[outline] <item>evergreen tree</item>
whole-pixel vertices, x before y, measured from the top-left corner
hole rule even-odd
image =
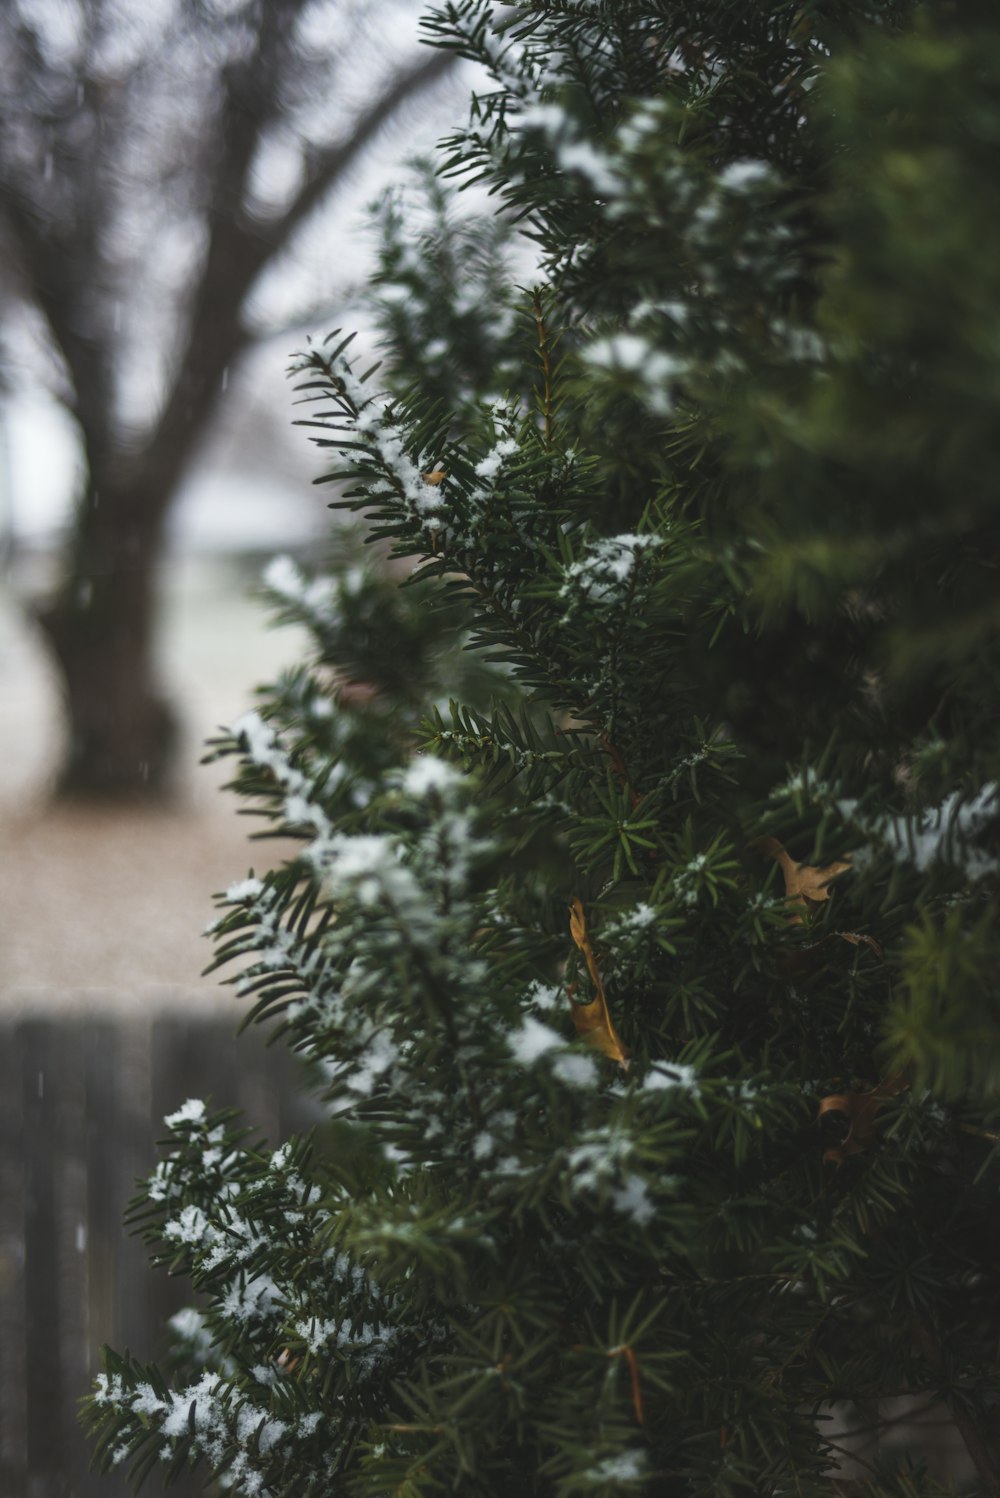
[[[325,580],[277,564],[268,579],[284,613],[310,625],[315,658],[275,685],[216,747],[237,759],[236,786],[302,854],[227,891],[216,927],[218,962],[243,961],[238,987],[311,1066],[330,1118],[313,1136],[268,1148],[198,1100],[172,1115],[168,1149],[132,1211],[161,1262],[192,1277],[203,1304],[179,1319],[175,1375],[112,1353],[89,1411],[104,1464],[204,1463],[238,1494],[309,1495],[820,1495],[843,1483],[829,1409],[846,1404],[877,1429],[902,1394],[943,1399],[966,1447],[977,1493],[1000,1493],[998,1341],[998,707],[996,458],[1000,380],[1000,23],[988,8],[867,3],[525,3],[499,28],[486,0],[457,0],[430,13],[429,38],[485,62],[496,82],[446,149],[443,175],[483,179],[539,250],[539,287],[481,299],[484,344],[514,366],[503,388],[458,348],[450,365],[394,300],[396,366],[369,373],[337,335],[297,361],[298,386],[340,497],[407,569],[403,584],[357,568]],[[458,338],[444,207],[412,286],[421,316],[442,297],[441,338]],[[852,1490],[896,1498],[944,1492],[916,1461],[880,1447]]]

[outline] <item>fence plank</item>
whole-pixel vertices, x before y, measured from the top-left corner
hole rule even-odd
[[[243,1107],[249,1123],[275,1142],[315,1121],[315,1109],[298,1089],[299,1068],[281,1047],[268,1051],[258,1034],[234,1039],[234,1025],[173,1015],[155,1018],[32,1019],[0,1027],[0,1493],[33,1498],[127,1498],[125,1473],[102,1476],[89,1472],[89,1449],[77,1422],[78,1407],[99,1368],[102,1343],[129,1348],[145,1361],[163,1354],[166,1319],[193,1297],[188,1282],[151,1271],[142,1241],[124,1235],[122,1215],[137,1178],[149,1174],[155,1163],[154,1140],[163,1136],[163,1116],[191,1096],[211,1096],[212,1105]],[[191,1498],[203,1491],[204,1473],[170,1489],[172,1498]],[[142,1491],[151,1498],[165,1491],[154,1470]]]
[[[25,1174],[22,1078],[22,1036],[19,1030],[6,1034],[0,1047],[0,1491],[13,1494],[23,1492],[26,1484],[27,1456],[26,1447],[27,1403],[24,1377],[25,1317],[24,1245]]]
[[[58,1170],[60,1145],[56,1104],[65,1079],[66,1047],[59,1047],[57,1035],[41,1021],[24,1025],[21,1087],[23,1102],[23,1151],[25,1166],[25,1201],[24,1224],[26,1334],[23,1357],[27,1412],[27,1498],[61,1498],[67,1489],[64,1471],[60,1471],[62,1441],[68,1397],[63,1382],[60,1349],[60,1262],[58,1238]]]

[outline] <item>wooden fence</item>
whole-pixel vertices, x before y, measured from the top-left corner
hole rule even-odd
[[[268,1050],[253,1032],[234,1040],[232,1024],[179,1016],[124,1021],[97,1016],[87,1019],[33,1019],[0,1026],[0,1498],[126,1498],[129,1489],[122,1473],[100,1476],[89,1471],[89,1449],[77,1422],[78,1407],[100,1365],[99,1346],[129,1347],[144,1360],[161,1355],[168,1316],[190,1301],[189,1283],[149,1269],[144,1244],[122,1231],[122,1215],[137,1178],[151,1172],[164,1116],[189,1097],[210,1097],[213,1105],[240,1107],[252,1126],[275,1143],[316,1121],[315,1103],[300,1091],[300,1070],[281,1046]],[[929,1461],[940,1477],[973,1483],[957,1434],[940,1410],[912,1417],[900,1401],[894,1440]],[[168,1490],[174,1498],[191,1498],[204,1491],[200,1475]],[[864,1455],[867,1443],[849,1435],[858,1413],[844,1423],[845,1445]],[[144,1498],[159,1498],[165,1491],[154,1471],[143,1487]],[[841,1475],[864,1476],[848,1461]]]
[[[165,1322],[191,1295],[189,1283],[150,1269],[142,1242],[123,1233],[122,1215],[137,1178],[151,1171],[164,1116],[189,1097],[211,1098],[213,1106],[239,1106],[252,1126],[276,1143],[313,1122],[313,1103],[300,1091],[300,1070],[280,1045],[268,1050],[254,1033],[234,1039],[232,1023],[178,1016],[122,1020],[96,1016],[89,1018],[32,1018],[0,1026],[0,1495],[4,1498],[123,1498],[129,1491],[123,1476],[90,1473],[88,1447],[77,1423],[78,1407],[100,1365],[99,1348],[105,1342],[149,1360],[163,1351]],[[201,1480],[168,1490],[177,1498],[203,1490]],[[152,1497],[165,1491],[153,1473],[142,1490]]]

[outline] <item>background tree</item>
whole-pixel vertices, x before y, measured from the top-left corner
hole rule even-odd
[[[250,1020],[271,1020],[312,1065],[331,1112],[329,1129],[269,1150],[197,1099],[171,1117],[168,1149],[133,1210],[160,1262],[189,1273],[205,1301],[180,1322],[175,1376],[113,1353],[89,1411],[103,1463],[205,1462],[242,1493],[546,1495],[602,1494],[923,1498],[946,1491],[911,1452],[877,1444],[899,1395],[941,1402],[965,1445],[969,1491],[998,1493],[997,908],[1000,859],[995,453],[1000,27],[992,13],[877,6],[529,5],[498,35],[489,4],[466,0],[431,13],[433,37],[489,62],[496,84],[452,143],[449,170],[483,173],[537,239],[547,275],[535,293],[509,293],[528,333],[520,366],[533,392],[456,408],[421,398],[418,367],[368,374],[338,335],[304,355],[298,369],[307,419],[351,505],[417,574],[404,589],[354,570],[331,582],[279,564],[269,579],[285,613],[311,626],[315,659],[273,686],[217,747],[238,759],[237,786],[278,829],[301,840],[301,857],[220,897],[218,960],[241,959]],[[876,1437],[852,1483],[828,1416],[837,1402]],[[442,703],[448,630],[478,666]],[[393,668],[409,657],[426,712]],[[484,706],[491,670],[504,680],[503,697]]]
[[[158,561],[167,514],[182,475],[216,411],[231,365],[267,328],[253,308],[264,274],[351,171],[381,128],[445,73],[449,58],[416,50],[413,5],[331,5],[322,0],[250,0],[236,5],[188,0],[134,10],[103,0],[58,7],[22,0],[0,16],[0,72],[6,102],[0,120],[0,227],[12,266],[5,285],[9,312],[17,302],[41,315],[42,337],[57,357],[61,393],[79,428],[85,471],[57,594],[39,615],[62,678],[70,723],[63,787],[76,792],[117,793],[159,789],[169,769],[173,725],[155,679],[152,653]]]

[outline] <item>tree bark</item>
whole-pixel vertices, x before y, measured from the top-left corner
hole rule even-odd
[[[113,416],[114,334],[96,318],[95,288],[102,282],[97,154],[90,159],[91,174],[68,222],[60,224],[22,185],[3,183],[3,220],[19,250],[22,272],[64,358],[73,391],[72,409],[80,427],[88,476],[57,594],[37,615],[62,679],[69,735],[60,792],[110,798],[168,791],[178,727],[154,675],[159,560],[166,516],[180,479],[216,409],[223,373],[251,341],[242,321],[247,297],[263,270],[402,104],[440,78],[456,61],[451,53],[437,52],[393,78],[355,121],[353,132],[317,151],[291,204],[274,218],[257,220],[246,210],[247,182],[263,129],[282,109],[283,90],[297,59],[287,43],[304,0],[283,0],[262,8],[257,45],[247,60],[222,69],[224,97],[215,155],[205,259],[192,284],[173,374],[162,410],[138,451],[124,449]]]
[[[69,736],[58,788],[64,794],[97,798],[164,795],[170,791],[178,722],[156,679],[154,649],[156,635],[157,581],[164,506],[147,504],[131,485],[126,489],[101,490],[91,485],[83,501],[71,561],[57,596],[36,615],[49,643],[61,677]]]

